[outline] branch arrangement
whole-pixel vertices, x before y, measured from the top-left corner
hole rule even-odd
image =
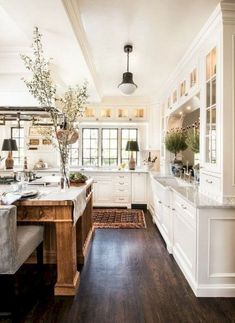
[[[41,40],[42,36],[39,32],[38,27],[35,27],[33,34],[33,41],[32,45],[33,53],[32,57],[25,55],[20,55],[23,61],[26,69],[30,71],[32,75],[30,80],[23,78],[25,84],[29,91],[38,102],[46,111],[50,113],[50,116],[53,123],[53,131],[48,130],[47,135],[51,136],[56,142],[60,155],[61,164],[64,176],[69,187],[69,181],[66,168],[67,168],[69,153],[69,144],[75,143],[78,139],[78,133],[75,127],[75,123],[83,114],[88,97],[87,86],[86,81],[81,87],[77,86],[75,88],[69,87],[62,97],[57,94],[57,89],[52,78],[50,68],[50,60],[45,59]]]

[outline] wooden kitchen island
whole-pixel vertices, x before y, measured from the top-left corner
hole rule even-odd
[[[34,199],[20,200],[14,203],[17,207],[17,218],[19,223],[34,223],[43,224],[45,228],[44,243],[44,261],[47,263],[57,263],[57,281],[54,288],[54,295],[75,295],[79,282],[79,273],[76,265],[84,263],[93,232],[92,217],[92,180],[88,180],[85,184],[78,187],[72,187],[65,192],[60,192],[59,188],[52,187],[40,188],[40,192],[39,197]]]

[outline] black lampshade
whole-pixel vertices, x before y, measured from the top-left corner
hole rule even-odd
[[[128,140],[126,147],[126,151],[130,151],[134,152],[135,150],[135,152],[139,151],[139,149],[138,142],[136,141],[130,140],[129,142]]]
[[[12,139],[4,139],[2,147],[2,151],[16,151],[18,150],[16,140]]]

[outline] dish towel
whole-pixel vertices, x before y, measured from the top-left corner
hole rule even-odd
[[[11,193],[7,193],[1,197],[2,204],[7,205],[9,205],[13,203],[21,198],[21,194]]]

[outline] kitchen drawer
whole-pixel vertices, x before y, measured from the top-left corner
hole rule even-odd
[[[114,190],[129,190],[130,192],[131,188],[131,187],[129,183],[121,182],[117,183],[114,183],[113,188],[114,186]]]
[[[114,195],[118,196],[116,195],[121,196],[130,196],[130,190],[125,188],[126,187],[118,188],[115,187],[113,192],[114,194]]]
[[[221,179],[218,177],[211,175],[203,173],[201,173],[200,180],[200,191],[205,194],[210,196],[215,199],[220,195],[221,189]]]
[[[173,209],[174,209],[189,223],[195,227],[196,225],[196,208],[194,207],[184,199],[179,196],[178,194],[174,193],[174,202]]]
[[[123,174],[118,174],[120,175],[115,175],[113,178],[115,185],[116,183],[118,184],[120,183],[122,186],[124,182],[124,184],[129,184],[130,186],[131,181],[131,177],[129,175],[125,174],[121,175]]]
[[[114,202],[117,203],[129,203],[130,201],[130,196],[122,196],[118,195],[120,196],[114,196]]]

